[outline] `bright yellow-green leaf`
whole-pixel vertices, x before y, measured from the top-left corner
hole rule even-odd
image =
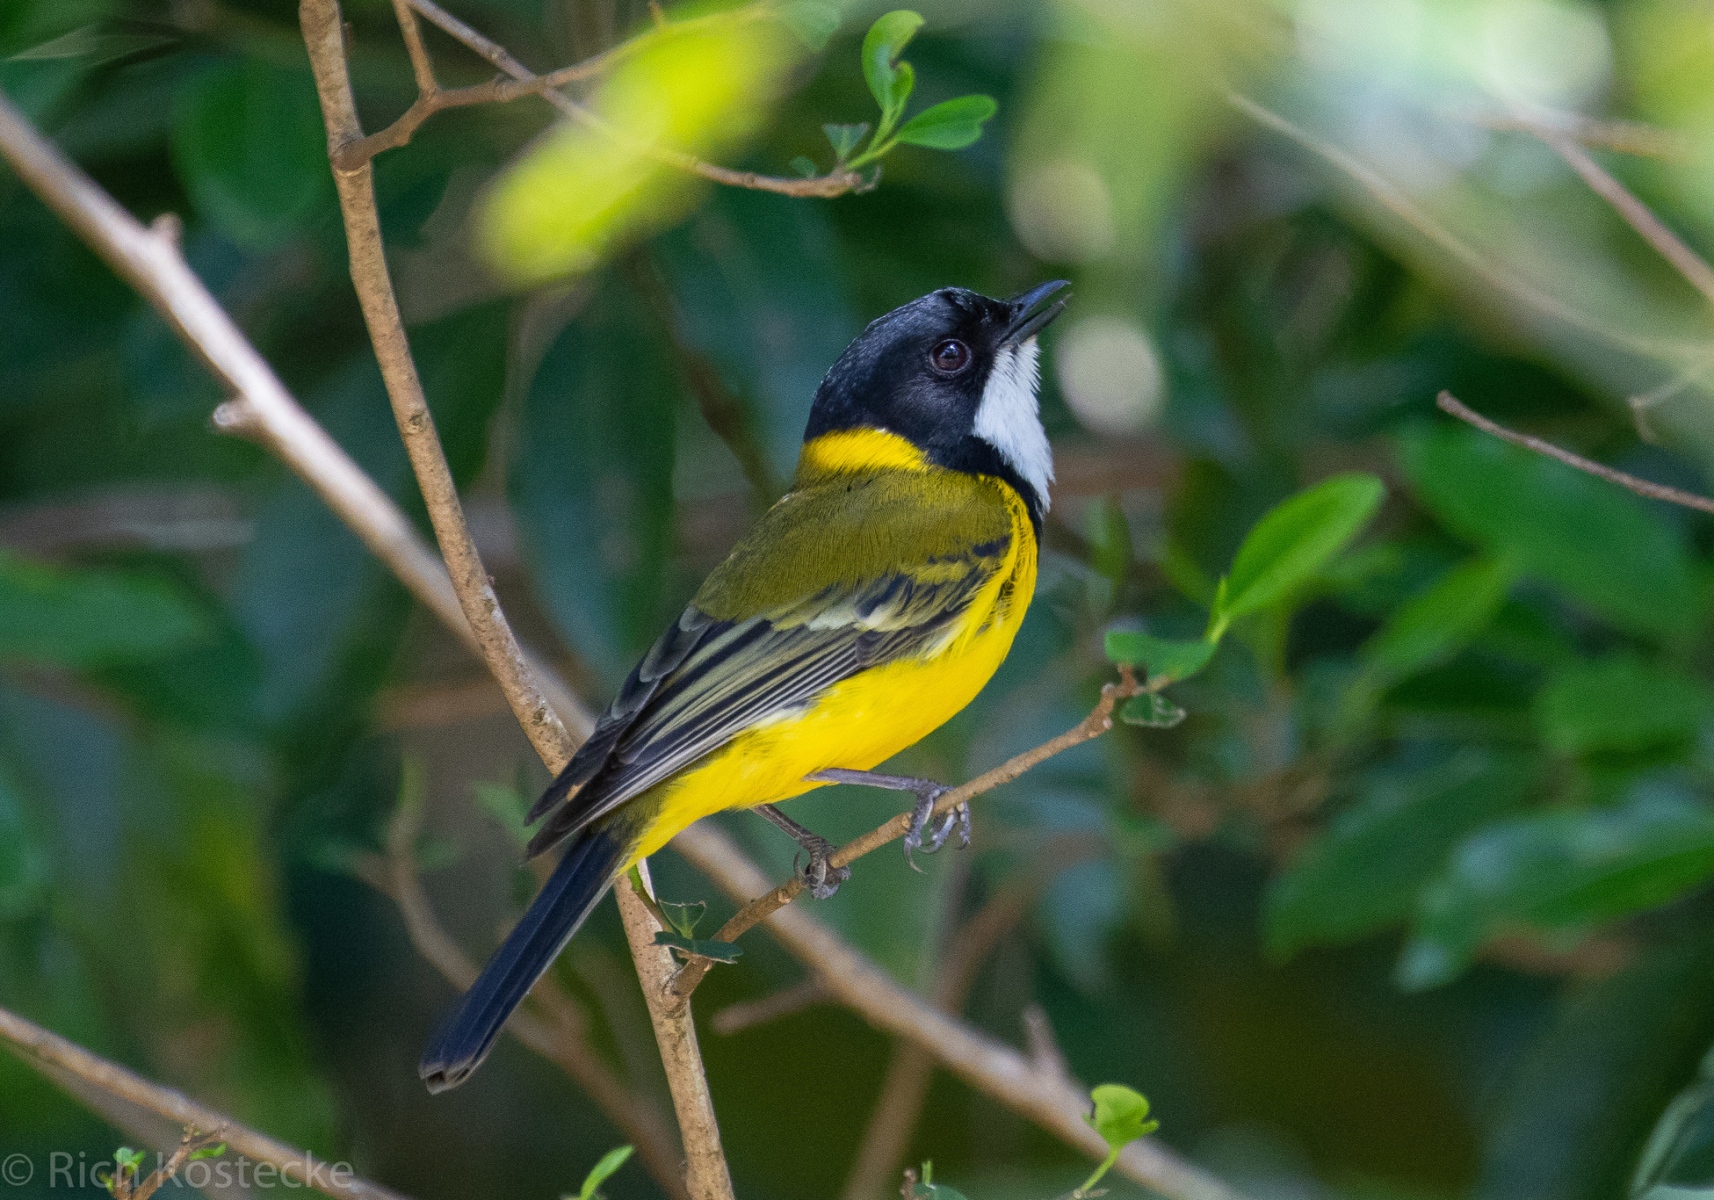
[[[591,102],[599,127],[565,121],[539,139],[493,183],[477,214],[477,241],[484,258],[510,283],[526,285],[592,268],[617,248],[683,215],[695,197],[700,178],[662,158],[683,154],[706,160],[726,156],[756,131],[766,117],[802,44],[780,23],[734,15],[645,33]]]

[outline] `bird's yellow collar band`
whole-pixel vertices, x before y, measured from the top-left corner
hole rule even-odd
[[[804,443],[798,467],[798,478],[804,479],[827,474],[865,471],[881,469],[928,470],[930,464],[923,452],[907,438],[878,429],[853,429],[824,434]]]

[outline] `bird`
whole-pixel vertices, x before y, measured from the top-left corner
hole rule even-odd
[[[960,807],[930,828],[935,800],[947,790],[932,781],[871,770],[934,730],[972,701],[1008,654],[1032,597],[1053,469],[1051,447],[1039,413],[1039,333],[1066,308],[1058,279],[1003,300],[954,286],[938,289],[873,320],[844,350],[816,389],[793,481],[636,665],[587,738],[529,812],[531,856],[566,847],[538,895],[426,1046],[418,1071],[431,1093],[457,1087],[484,1061],[505,1022],[617,878],[695,821],[728,809],[754,809],[795,838],[809,858],[800,871],[816,898],[831,895],[850,871],[829,866],[832,845],[781,812],[775,804],[832,782],[853,783],[917,793],[904,852],[939,850],[958,826],[961,845],[969,842],[969,809]]]

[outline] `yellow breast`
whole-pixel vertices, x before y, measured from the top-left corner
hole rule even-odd
[[[931,656],[878,665],[831,687],[812,708],[747,732],[691,770],[659,786],[653,799],[656,810],[636,851],[637,858],[652,854],[694,821],[720,811],[785,800],[821,786],[804,778],[825,768],[871,769],[927,735],[965,707],[982,689],[1008,653],[1035,589],[1038,547],[1025,503],[1005,483],[994,482],[1005,494],[1012,525],[1010,548],[1002,565],[969,606],[955,634]]]

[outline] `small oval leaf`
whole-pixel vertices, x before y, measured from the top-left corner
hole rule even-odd
[[[900,82],[900,71],[895,65],[899,55],[925,21],[920,14],[910,10],[895,10],[878,17],[866,34],[861,52],[863,71],[871,93],[884,113],[893,107]],[[899,97],[898,104],[902,107],[903,97]]]
[[[1095,1086],[1090,1093],[1094,1106],[1093,1113],[1085,1119],[1102,1137],[1115,1152],[1158,1128],[1159,1122],[1149,1118],[1150,1104],[1144,1095],[1125,1085],[1108,1083]]]
[[[1183,709],[1161,695],[1150,693],[1130,698],[1120,711],[1120,719],[1126,723],[1145,727],[1166,729],[1175,727],[1185,719],[1186,714]]]
[[[1338,475],[1293,496],[1269,511],[1246,536],[1215,605],[1214,622],[1223,624],[1276,603],[1311,577],[1364,527],[1377,510],[1385,494],[1384,484],[1376,477],[1362,472]]]
[[[902,126],[895,137],[898,142],[934,149],[949,150],[963,149],[981,138],[982,124],[995,115],[998,105],[994,98],[984,95],[968,95],[937,104],[916,115]]]

